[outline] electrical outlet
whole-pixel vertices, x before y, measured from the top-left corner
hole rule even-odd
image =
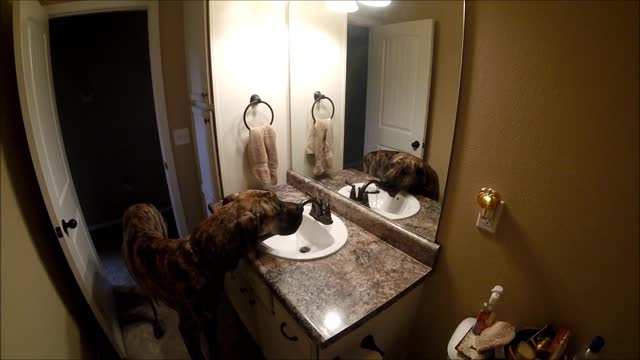
[[[481,211],[479,214],[476,222],[476,226],[480,229],[488,232],[492,234],[496,232],[497,228],[501,215],[504,205],[504,201],[500,201],[500,202],[494,211],[493,216],[486,218],[482,218]]]
[[[191,142],[189,129],[187,128],[180,128],[182,129],[178,129],[174,130],[174,142],[176,146],[178,145],[182,145],[187,144]]]

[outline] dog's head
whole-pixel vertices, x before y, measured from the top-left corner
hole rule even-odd
[[[282,201],[272,191],[251,190],[240,192],[228,196],[213,206],[213,216],[235,216],[237,220],[236,226],[239,231],[255,235],[258,241],[260,241],[274,235],[289,235],[294,233],[299,227],[302,221],[302,216],[303,208],[294,203]]]
[[[141,203],[130,206],[125,212],[123,219],[123,224],[124,238],[128,239],[137,233],[142,231],[153,232],[157,232],[160,237],[167,237],[167,225],[164,218],[157,208],[151,204]]]
[[[381,178],[381,187],[385,190],[392,196],[394,196],[401,191],[415,192],[418,191],[422,194],[437,201],[438,199],[438,184],[437,175],[434,170],[421,159],[410,154],[401,152],[390,158],[383,175]]]

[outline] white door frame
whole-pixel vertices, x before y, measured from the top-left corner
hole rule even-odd
[[[54,18],[108,12],[143,10],[147,12],[149,52],[153,93],[156,119],[162,155],[165,164],[168,187],[174,215],[179,235],[186,236],[188,232],[178,181],[166,109],[160,45],[159,10],[157,1],[145,0],[90,1],[85,0],[53,4],[44,6],[50,19]]]

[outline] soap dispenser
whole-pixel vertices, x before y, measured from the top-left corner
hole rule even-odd
[[[494,324],[496,316],[495,313],[495,307],[500,297],[503,292],[503,288],[497,284],[491,291],[492,293],[488,302],[483,303],[483,305],[477,317],[476,322],[472,329],[473,334],[479,335],[487,328]]]

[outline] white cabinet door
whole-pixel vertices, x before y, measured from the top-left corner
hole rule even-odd
[[[255,341],[258,342],[258,334],[256,306],[256,300],[249,285],[239,272],[234,271],[227,274],[225,278],[225,292],[241,320]]]
[[[404,295],[388,308],[367,321],[344,337],[338,340],[327,348],[320,350],[319,355],[319,360],[332,360],[336,358],[343,360],[350,360],[371,359],[377,357],[376,351],[362,348],[361,343],[366,337],[371,336],[376,346],[383,351],[385,359],[405,359],[408,345],[412,339],[411,331],[420,299],[423,286],[419,286]]]
[[[102,271],[100,262],[93,245],[80,206],[74,186],[67,160],[58,120],[50,62],[48,16],[39,1],[14,1],[14,33],[16,68],[23,119],[28,140],[31,156],[45,204],[66,258],[83,294],[100,325],[121,357],[126,356],[121,332],[117,319],[111,288]]]
[[[213,149],[214,142],[213,137],[213,130],[211,122],[211,112],[194,106],[192,110],[193,129],[194,133],[197,159],[201,183],[201,189],[204,205],[203,203],[205,213],[208,214],[208,210],[207,205],[217,201],[215,185],[216,178],[215,171],[215,159]]]
[[[185,47],[190,95],[191,101],[210,103],[210,98],[208,80],[208,68],[206,39],[207,35],[206,23],[206,16],[208,16],[206,9],[206,1],[202,0],[183,1],[183,8]]]
[[[306,336],[293,318],[292,319],[276,299],[274,302],[274,312],[270,313],[261,305],[257,307],[259,342],[263,354],[267,360],[302,359],[312,359],[313,349],[310,339]]]
[[[433,20],[420,20],[381,26],[371,28],[369,39],[369,50],[366,121],[365,128],[365,153],[377,150],[395,150],[404,151],[422,158],[427,121],[432,59],[433,37]]]

